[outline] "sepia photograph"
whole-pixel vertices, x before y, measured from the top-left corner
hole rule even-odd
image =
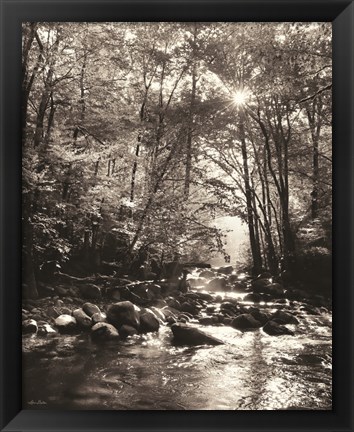
[[[22,407],[27,410],[220,410],[228,411],[299,410],[332,411],[332,22],[160,22],[22,22],[22,89],[21,112],[22,146]]]

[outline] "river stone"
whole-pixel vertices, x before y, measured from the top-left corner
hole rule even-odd
[[[294,332],[293,332],[283,325],[281,325],[276,322],[271,320],[267,322],[265,326],[263,327],[263,331],[269,335],[273,336],[288,335],[294,335]]]
[[[232,327],[239,330],[246,330],[250,329],[259,328],[263,325],[250,314],[242,314],[235,318],[232,322]]]
[[[177,321],[183,322],[185,323],[190,321],[191,319],[191,317],[186,313],[181,313],[183,314],[179,314],[177,318],[179,320]]]
[[[95,300],[95,299],[99,299],[102,297],[101,288],[93,284],[86,284],[79,287],[80,291],[80,295],[84,298]]]
[[[112,324],[119,329],[123,325],[128,325],[137,329],[139,328],[140,323],[139,314],[137,310],[134,306],[134,304],[129,301],[122,301],[124,302],[119,302],[112,305],[108,307],[107,314],[107,321]]]
[[[290,313],[283,311],[279,310],[273,315],[272,319],[275,321],[280,323],[281,324],[299,324],[299,322],[297,318]]]
[[[181,306],[180,302],[176,299],[172,297],[167,297],[165,300],[168,306],[169,306],[175,309],[180,310],[181,310]]]
[[[66,314],[71,315],[72,313],[71,309],[67,308],[68,307],[64,307],[59,310],[61,310],[61,314]]]
[[[206,278],[208,279],[215,278],[215,273],[213,271],[207,270],[202,271],[199,275],[199,277]]]
[[[266,292],[266,289],[271,283],[269,279],[263,278],[264,279],[259,279],[252,281],[251,285],[254,292],[257,293],[261,293]]]
[[[243,300],[249,302],[259,303],[262,299],[261,295],[257,293],[250,293],[246,295]]]
[[[223,310],[235,311],[236,309],[236,308],[235,304],[232,303],[228,301],[224,301],[226,302],[222,302],[220,306],[220,309]]]
[[[61,315],[55,319],[55,325],[61,333],[69,332],[76,328],[77,324],[76,320],[73,316],[65,314]]]
[[[166,320],[165,319],[165,316],[161,310],[162,309],[160,309],[156,307],[153,306],[150,308],[153,313],[154,313],[156,317],[162,321]]]
[[[212,301],[214,301],[214,299],[213,295],[209,294],[210,293],[199,292],[198,295],[200,300],[207,301],[207,302]]]
[[[215,324],[215,320],[214,317],[208,316],[204,317],[199,318],[199,323],[203,325],[211,325]]]
[[[167,306],[166,306],[162,308],[161,311],[164,315],[166,320],[167,319],[170,317],[172,317],[176,319],[177,315],[181,312],[180,311],[171,307]]]
[[[204,287],[207,282],[206,278],[189,278],[188,281],[189,284],[191,288],[195,287]],[[215,276],[213,273],[213,277]]]
[[[216,291],[221,290],[225,290],[226,288],[226,279],[223,277],[218,277],[220,278],[215,278],[211,280],[210,281],[206,286],[206,289],[209,290]]]
[[[51,318],[55,318],[54,319],[58,317],[61,313],[60,311],[53,306],[52,306],[50,307],[46,310],[46,312],[47,316]]]
[[[94,304],[87,302],[82,307],[83,311],[90,317],[97,313],[101,313],[101,312],[98,306]]]
[[[55,307],[59,307],[59,308],[64,306],[64,302],[60,299],[57,299],[54,304]]]
[[[90,328],[92,325],[92,321],[90,317],[80,308],[73,310],[73,316],[76,320],[78,325],[83,328]]]
[[[182,312],[186,312],[192,314],[192,315],[198,312],[198,309],[196,305],[187,302],[183,302],[180,309]]]
[[[91,329],[91,338],[96,341],[100,340],[103,341],[115,339],[119,338],[119,334],[116,328],[112,325],[107,323],[101,322],[99,322],[94,325]]]
[[[22,332],[25,334],[33,333],[37,333],[38,329],[38,327],[37,322],[33,319],[29,319],[22,322]]]
[[[105,313],[103,313],[99,312],[92,315],[91,319],[94,324],[101,322],[107,322],[107,317]]]
[[[267,323],[270,319],[270,314],[268,314],[255,308],[250,312],[253,317],[263,325]]]
[[[264,292],[269,294],[273,297],[280,297],[284,295],[284,289],[282,285],[278,283],[271,283],[271,284],[266,286]]]
[[[209,336],[199,329],[183,323],[180,323],[171,325],[171,329],[173,333],[175,343],[183,345],[220,345],[224,343],[222,341],[212,336]]]
[[[160,326],[159,322],[155,315],[152,312],[146,311],[140,315],[140,327],[139,329],[141,333],[155,332],[159,330],[159,326]]]
[[[217,268],[217,272],[222,274],[229,275],[234,271],[233,266],[229,265],[231,266],[226,266],[220,267],[218,270]]]
[[[136,335],[138,333],[137,329],[128,325],[124,325],[119,328],[119,336],[120,334],[121,338],[125,338],[124,339],[130,336]]]
[[[43,323],[45,324],[40,325],[38,329],[38,334],[43,335],[55,335],[57,332],[47,323]]]

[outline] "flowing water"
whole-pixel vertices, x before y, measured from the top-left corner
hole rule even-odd
[[[25,336],[24,341],[23,372],[24,376],[24,407],[34,409],[54,409],[163,410],[242,410],[331,409],[332,362],[331,347],[331,314],[311,315],[304,313],[299,318],[300,324],[288,327],[295,331],[295,336],[272,337],[259,330],[243,333],[228,326],[198,326],[209,333],[224,341],[224,345],[212,347],[178,347],[173,345],[171,329],[167,326],[162,326],[158,334],[136,336],[128,340],[101,345],[92,343],[88,334],[57,336],[49,340],[35,336]]]

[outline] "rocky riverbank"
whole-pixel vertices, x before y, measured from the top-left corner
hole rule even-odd
[[[128,279],[119,279],[106,283],[98,278],[97,284],[81,282],[46,286],[46,291],[50,294],[36,300],[25,300],[23,304],[23,333],[45,337],[50,337],[89,331],[92,341],[99,342],[115,339],[125,339],[135,335],[159,331],[161,326],[169,326],[174,337],[172,342],[183,345],[216,345],[224,342],[206,333],[203,327],[210,326],[229,326],[240,332],[253,331],[260,329],[270,336],[293,335],[304,314],[317,315],[328,312],[331,306],[330,300],[318,295],[311,295],[301,290],[286,288],[279,282],[275,282],[270,273],[265,273],[254,279],[245,274],[236,274],[231,266],[214,269],[190,269],[190,276],[181,292],[181,281],[161,281],[157,283],[146,281],[132,281]]]

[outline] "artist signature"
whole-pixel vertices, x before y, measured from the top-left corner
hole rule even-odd
[[[30,405],[47,405],[47,402],[41,400],[37,400],[37,401],[32,400],[27,403]]]

